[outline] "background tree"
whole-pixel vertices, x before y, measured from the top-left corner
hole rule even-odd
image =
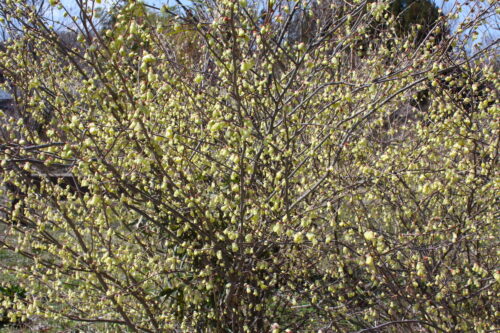
[[[77,45],[65,45],[54,29],[21,2],[7,3],[3,10],[24,29],[0,55],[0,69],[19,92],[18,105],[35,120],[43,116],[48,102],[54,115],[44,126],[45,137],[25,124],[23,119],[5,116],[6,130],[12,133],[1,145],[1,178],[19,188],[24,197],[12,207],[2,207],[2,246],[29,259],[29,263],[10,266],[26,292],[22,300],[7,300],[11,320],[38,315],[61,322],[91,322],[99,329],[153,332],[264,332],[269,330],[363,332],[385,329],[394,332],[486,332],[498,329],[495,304],[500,276],[495,254],[497,227],[495,216],[498,146],[498,80],[489,59],[495,56],[496,42],[473,54],[456,52],[465,41],[452,33],[437,39],[427,32],[422,40],[418,26],[401,36],[389,2],[362,2],[323,1],[326,9],[316,16],[315,31],[304,40],[294,37],[296,15],[314,11],[319,2],[265,1],[223,1],[201,3],[193,8],[155,8],[132,0],[122,7],[113,25],[102,30],[94,22],[94,3],[80,4],[82,12],[71,28],[78,33]],[[430,84],[432,97],[425,110],[416,110],[417,116],[394,121],[394,111],[411,107],[410,99]],[[74,180],[73,187],[54,181],[52,166],[64,163]],[[447,87],[462,87],[476,111],[459,106]],[[380,27],[366,45],[359,44],[375,27]],[[488,16],[497,9],[494,3],[482,14]],[[361,45],[365,55],[353,57]]]

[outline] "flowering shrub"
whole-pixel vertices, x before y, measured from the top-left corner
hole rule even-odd
[[[263,2],[223,0],[194,7],[156,8],[132,0],[120,9],[109,28],[99,28],[94,2],[82,3],[79,17],[68,16],[67,28],[75,33],[74,41],[63,40],[50,21],[23,1],[8,1],[1,9],[11,36],[0,56],[0,67],[15,98],[15,110],[3,114],[6,136],[1,145],[1,176],[9,203],[2,208],[5,237],[0,238],[2,246],[30,259],[30,265],[10,266],[27,294],[14,305],[19,318],[37,315],[56,320],[105,323],[119,330],[154,332],[241,332],[292,331],[485,332],[497,330],[499,283],[495,214],[498,147],[498,83],[494,63],[494,43],[468,52],[459,51],[475,34],[443,34],[455,13],[440,17],[422,38],[418,25],[402,36],[386,1],[271,1]],[[316,21],[307,38],[292,38],[293,22],[304,17]],[[475,30],[483,18],[496,12],[493,4],[463,24]],[[65,4],[52,3],[64,12]]]
[[[8,284],[6,285],[0,285],[0,299],[2,302],[0,308],[0,328],[1,328],[10,323],[11,319],[9,317],[10,312],[11,308],[11,304],[19,298],[25,298],[25,291],[17,285],[12,285]]]

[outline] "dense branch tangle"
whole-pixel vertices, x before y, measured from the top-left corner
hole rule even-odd
[[[385,330],[397,332],[478,332],[496,329],[494,297],[498,289],[498,264],[495,258],[494,189],[498,148],[498,130],[495,118],[498,84],[491,59],[495,44],[468,55],[455,51],[466,41],[446,31],[448,17],[442,16],[423,33],[418,27],[401,32],[387,2],[221,1],[159,8],[130,1],[117,9],[110,23],[98,25],[95,2],[77,3],[82,11],[79,17],[69,17],[66,25],[76,38],[65,38],[27,5],[17,12],[12,5],[1,7],[23,32],[5,43],[0,66],[16,96],[16,113],[3,115],[10,135],[1,147],[3,181],[16,191],[3,191],[11,200],[2,208],[3,246],[28,258],[29,264],[11,268],[28,292],[10,316],[38,314],[61,321],[81,321],[138,331],[262,332],[279,327],[293,331],[326,330],[345,332]],[[50,176],[49,171],[64,164],[73,180],[69,186]],[[469,100],[464,103],[452,93],[457,85]]]

